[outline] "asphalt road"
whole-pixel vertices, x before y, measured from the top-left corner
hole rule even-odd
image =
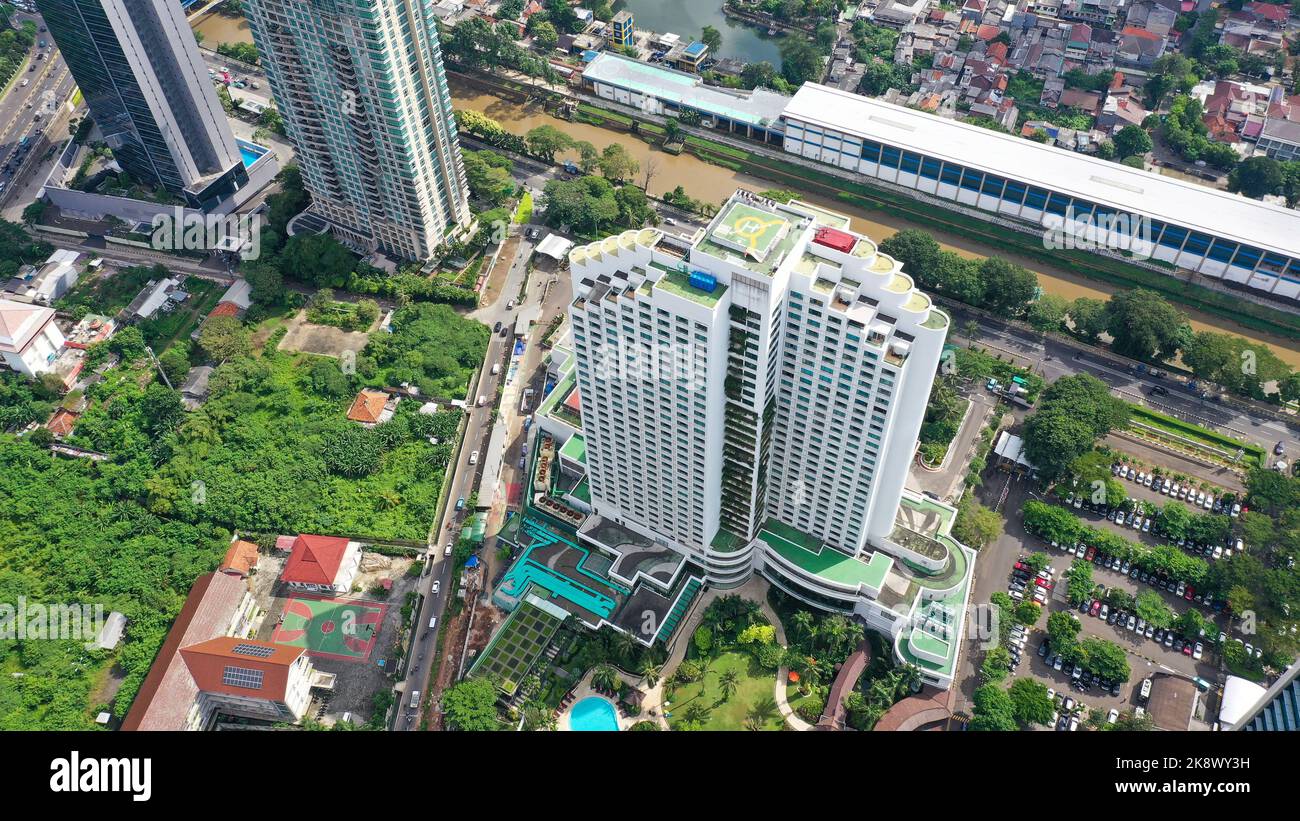
[[[456,529],[471,511],[468,507],[458,515],[455,509],[457,499],[468,499],[476,487],[482,465],[471,466],[468,459],[473,451],[484,451],[493,426],[494,403],[498,383],[508,374],[504,367],[496,377],[491,374],[491,364],[503,361],[515,339],[511,330],[516,312],[525,305],[538,304],[542,291],[530,290],[524,303],[508,310],[507,305],[520,290],[526,270],[525,263],[534,245],[525,239],[518,246],[516,259],[510,267],[505,285],[494,303],[479,309],[472,316],[491,327],[499,320],[506,334],[492,333],[481,370],[476,394],[490,399],[483,407],[471,406],[468,410],[469,417],[458,462],[449,474],[450,490],[442,517],[431,532],[429,552],[429,570],[416,586],[424,602],[416,621],[416,629],[409,657],[414,659],[401,686],[401,710],[394,730],[418,730],[418,709],[412,708],[410,692],[417,690],[427,698],[437,629],[429,627],[430,620],[436,617],[441,622],[448,602],[452,562],[445,554],[447,545],[453,542]],[[431,589],[435,580],[440,581],[440,591],[435,595]]]
[[[0,194],[0,210],[6,218],[16,219],[25,205],[31,202],[40,188],[53,162],[44,156],[67,137],[66,121],[70,110],[67,103],[76,86],[48,32],[37,32],[37,45],[33,46],[29,69],[23,71],[7,94],[0,101],[0,182],[4,183],[4,190]],[[14,15],[19,21],[32,20],[39,26],[44,25],[38,15],[19,13]],[[38,48],[40,39],[48,41],[45,49]],[[44,59],[36,59],[39,52],[46,53]]]
[[[1300,420],[1293,426],[1262,415],[1255,415],[1233,404],[1203,400],[1186,392],[1179,379],[1171,377],[1160,379],[1137,375],[1118,368],[1100,353],[1076,355],[1076,349],[1050,337],[1045,343],[1041,335],[984,318],[978,318],[979,328],[977,341],[981,344],[1017,355],[1050,382],[1067,375],[1089,373],[1108,384],[1114,394],[1131,402],[1259,444],[1271,452],[1273,445],[1280,440],[1286,443],[1288,452],[1296,453],[1300,446]],[[954,336],[964,337],[965,322],[973,317],[955,309]],[[1151,396],[1149,392],[1156,385],[1168,390],[1167,396]]]

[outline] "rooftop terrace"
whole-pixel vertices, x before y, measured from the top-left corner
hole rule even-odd
[[[768,519],[757,536],[783,558],[805,571],[839,584],[853,586],[864,585],[876,590],[880,589],[893,562],[889,557],[877,551],[866,561],[852,557],[826,546],[809,536],[774,519]]]
[[[715,307],[728,287],[721,283],[717,283],[711,292],[691,285],[689,275],[675,270],[666,270],[662,278],[656,282],[655,287],[669,293],[686,298],[711,309]]]
[[[738,262],[755,273],[770,275],[775,267],[787,254],[801,236],[793,215],[762,207],[760,202],[737,196],[727,202],[713,220],[703,238],[694,247],[705,254]]]

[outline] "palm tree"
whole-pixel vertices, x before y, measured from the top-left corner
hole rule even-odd
[[[770,696],[760,700],[751,706],[747,714],[747,722],[755,724],[760,729],[778,714],[778,708],[774,699]]]
[[[732,670],[728,670],[723,672],[719,679],[719,688],[724,702],[729,700],[735,693],[738,687],[739,677],[736,671]]]
[[[811,612],[804,610],[798,610],[791,618],[791,625],[797,635],[802,639],[807,639],[812,635],[814,626],[814,620]]]
[[[912,664],[904,664],[899,669],[900,674],[895,693],[896,700],[919,691],[922,681],[920,669]]]
[[[648,687],[654,687],[658,683],[660,676],[660,668],[652,659],[646,658],[643,662],[640,671],[644,681]]]
[[[696,728],[709,720],[711,713],[710,708],[703,703],[695,702],[688,706],[685,712],[685,721],[691,725],[696,725]]]
[[[617,687],[619,680],[618,674],[612,665],[602,663],[595,668],[592,675],[592,686],[599,690],[612,691]]]
[[[617,657],[621,661],[628,661],[639,646],[639,643],[633,635],[629,633],[618,631],[613,637],[612,648]]]

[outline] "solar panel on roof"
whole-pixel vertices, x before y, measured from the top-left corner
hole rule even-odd
[[[268,657],[274,653],[275,647],[265,645],[243,644],[239,644],[232,648],[232,653],[251,657],[264,658]]]

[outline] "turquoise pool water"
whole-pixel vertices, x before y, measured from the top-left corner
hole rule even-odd
[[[574,704],[569,717],[571,729],[575,731],[615,731],[619,730],[618,718],[613,705],[603,698],[595,696],[591,696],[583,699]]]
[[[250,167],[265,154],[265,150],[257,150],[246,144],[241,141],[238,145],[243,163],[246,168]]]

